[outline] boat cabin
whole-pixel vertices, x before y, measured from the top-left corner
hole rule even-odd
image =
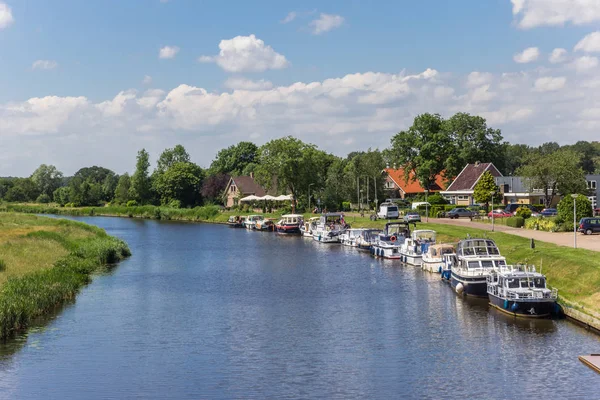
[[[303,219],[303,215],[297,214],[288,214],[286,215],[282,215],[280,222],[280,224],[297,224],[301,223]]]
[[[540,273],[536,271],[534,266],[516,265],[518,266],[506,266],[502,269],[498,269],[488,276],[488,293],[506,299],[556,299],[557,295],[557,289],[548,289],[546,283],[546,277]]]
[[[460,257],[488,257],[499,256],[500,252],[497,246],[493,240],[489,239],[467,239],[459,242],[457,250],[457,255]]]
[[[385,225],[384,232],[380,234],[380,239],[386,241],[397,241],[403,242],[405,238],[410,238],[410,228],[408,222],[390,222]]]
[[[263,215],[249,215],[246,217],[246,221],[252,221],[256,222],[257,221],[265,219]]]
[[[428,252],[431,258],[438,258],[442,259],[443,255],[449,254],[453,254],[455,251],[454,246],[450,244],[435,244],[430,246]]]

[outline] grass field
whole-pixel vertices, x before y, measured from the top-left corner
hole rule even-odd
[[[73,299],[81,287],[90,281],[90,275],[100,266],[116,262],[130,254],[129,249],[123,241],[109,236],[102,229],[73,221],[10,213],[0,213],[0,339],[4,339],[16,331],[24,329],[35,319],[65,302]]]

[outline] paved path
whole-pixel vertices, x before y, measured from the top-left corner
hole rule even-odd
[[[502,225],[495,225],[495,231],[507,233],[527,238],[532,238],[536,240],[552,243],[562,246],[573,247],[573,233],[559,232],[550,232],[538,231],[521,228],[515,228]],[[466,218],[462,219],[453,219],[429,218],[429,222],[432,223],[461,226],[487,230],[491,230],[491,224],[472,221]],[[587,236],[579,233],[577,235],[577,247],[600,252],[600,235],[596,234]]]

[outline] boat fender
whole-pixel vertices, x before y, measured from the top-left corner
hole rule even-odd
[[[464,289],[464,287],[462,283],[458,283],[455,289],[458,294],[462,294]]]
[[[504,306],[503,304],[504,309],[508,309],[509,304],[508,300],[504,300]]]
[[[516,311],[517,311],[519,307],[517,303],[515,302],[514,302],[511,307],[511,311],[515,312]]]
[[[393,243],[394,242],[397,240],[397,237],[393,235],[393,236],[390,237],[390,239]]]
[[[438,269],[438,273],[442,274],[442,266],[439,266]]]

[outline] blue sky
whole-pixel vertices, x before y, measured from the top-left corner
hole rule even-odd
[[[146,146],[155,158],[162,149],[182,142],[200,165],[207,166],[218,149],[248,138],[259,143],[290,133],[340,155],[358,149],[387,146],[393,133],[407,127],[418,112],[438,112],[446,116],[461,110],[484,115],[492,126],[501,128],[509,141],[535,144],[550,140],[589,140],[596,137],[595,74],[598,68],[596,36],[576,50],[577,44],[599,28],[600,8],[580,0],[545,0],[378,1],[330,1],[326,2],[147,0],[118,1],[114,0],[0,0],[0,135],[5,143],[4,154],[0,153],[0,175],[27,175],[41,162],[54,163],[69,174],[91,162],[106,165],[120,173],[132,169],[136,150]],[[218,56],[221,42],[238,50],[221,57],[199,60],[199,56]],[[171,58],[159,58],[159,50],[166,46],[179,49]],[[553,62],[548,61],[552,50],[563,47],[565,53]],[[516,55],[528,48],[536,48],[520,59]],[[316,33],[316,20],[323,20],[324,28]],[[292,11],[296,18],[286,23],[281,23]],[[573,129],[573,135],[565,135],[565,129]]]

